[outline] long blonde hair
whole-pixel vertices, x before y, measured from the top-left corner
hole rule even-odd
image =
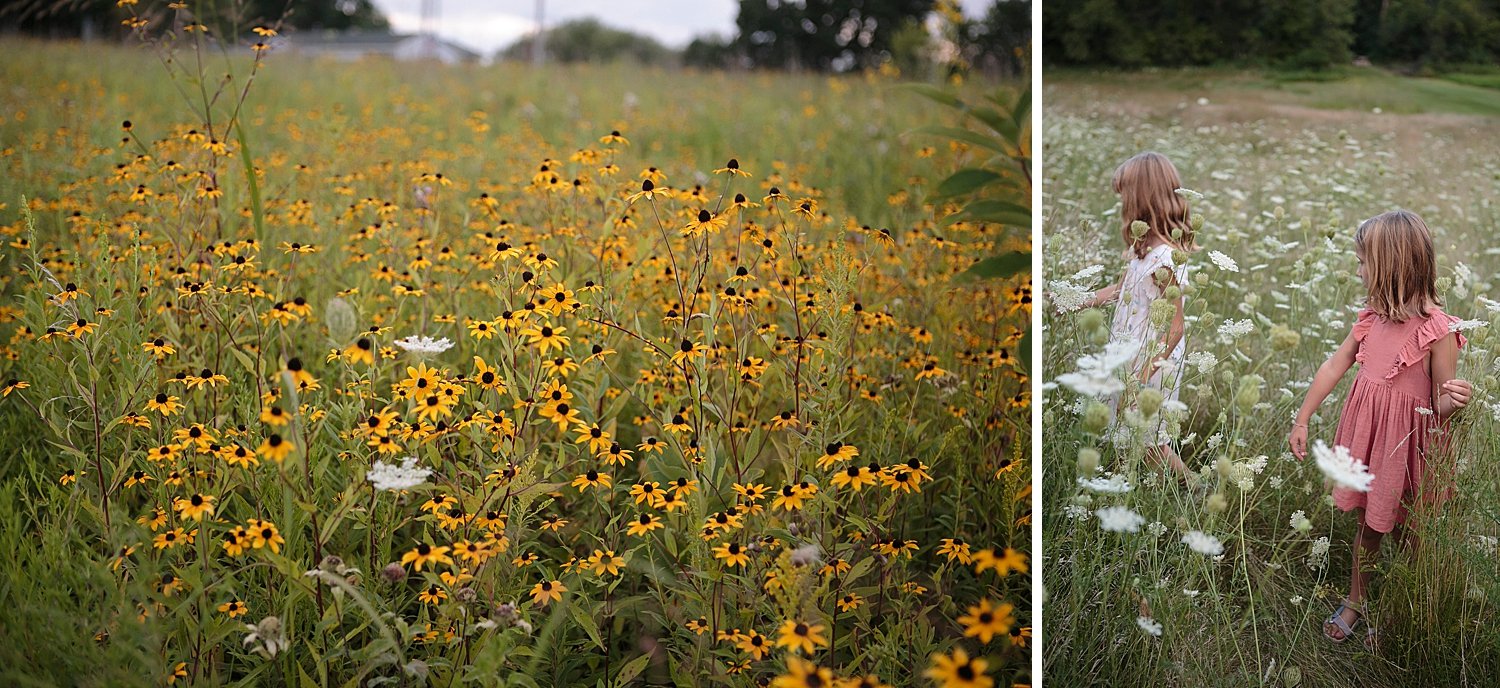
[[[1365,305],[1375,313],[1395,322],[1403,322],[1410,318],[1427,317],[1429,308],[1442,305],[1437,293],[1435,252],[1429,228],[1417,213],[1402,209],[1384,213],[1362,222],[1356,230],[1354,238],[1356,250],[1363,258],[1368,292]]]
[[[1157,152],[1143,152],[1128,159],[1117,167],[1112,178],[1112,189],[1122,198],[1121,235],[1126,244],[1130,246],[1137,257],[1144,257],[1153,237],[1186,251],[1196,250],[1194,232],[1190,223],[1190,212],[1186,200],[1175,192],[1183,186],[1178,171],[1168,158]],[[1132,235],[1131,224],[1137,221],[1144,222],[1148,227],[1147,234],[1138,240]],[[1180,238],[1172,239],[1173,229],[1181,230]]]

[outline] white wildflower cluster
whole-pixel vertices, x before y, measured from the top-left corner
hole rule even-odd
[[[1240,272],[1238,264],[1232,258],[1225,254],[1215,250],[1209,252],[1209,258],[1213,264],[1222,270],[1230,272]]]
[[[1092,512],[1086,507],[1078,504],[1068,505],[1064,510],[1064,514],[1071,520],[1085,521],[1090,517]]]
[[[1488,322],[1481,320],[1461,320],[1450,324],[1448,328],[1449,332],[1464,332],[1487,326]]]
[[[1341,446],[1331,448],[1319,439],[1312,448],[1316,464],[1326,477],[1341,487],[1362,492],[1368,492],[1375,477],[1368,472],[1366,464],[1354,458],[1347,447]]]
[[[1093,290],[1084,285],[1062,280],[1053,280],[1048,282],[1048,292],[1050,296],[1050,302],[1057,313],[1066,313],[1078,310],[1088,303],[1093,295]]]
[[[1328,537],[1324,536],[1314,541],[1309,551],[1308,560],[1309,565],[1316,569],[1322,570],[1328,563],[1328,554],[1330,543]]]
[[[1167,526],[1159,521],[1154,521],[1146,526],[1146,532],[1154,537],[1158,538],[1167,532]]]
[[[393,344],[405,350],[416,353],[431,354],[441,353],[451,348],[455,344],[447,338],[435,339],[427,336],[413,335],[402,339],[395,340]]]
[[[1187,355],[1184,360],[1186,364],[1197,369],[1199,373],[1205,375],[1212,372],[1219,362],[1217,356],[1210,352],[1206,351],[1195,351]]]
[[[1255,330],[1255,326],[1253,321],[1249,319],[1236,320],[1227,320],[1219,326],[1217,332],[1222,337],[1232,340],[1248,334]]]
[[[1137,624],[1142,630],[1150,635],[1158,637],[1162,635],[1164,629],[1162,625],[1150,617],[1144,616],[1139,616],[1136,621]]]
[[[1144,517],[1127,507],[1121,506],[1101,508],[1095,512],[1101,529],[1110,532],[1125,532],[1134,533],[1139,532],[1141,526],[1145,521]]]
[[[1184,535],[1181,541],[1194,551],[1207,556],[1215,557],[1223,554],[1223,545],[1217,538],[1197,530],[1193,530]]]
[[[1297,510],[1292,515],[1290,519],[1290,527],[1295,530],[1301,532],[1307,532],[1311,530],[1312,524],[1303,510]]]
[[[400,465],[387,464],[377,459],[367,474],[367,480],[373,484],[376,489],[386,491],[408,490],[423,484],[432,473],[432,469],[416,468],[417,457],[406,457]]]
[[[1115,375],[1115,370],[1135,358],[1140,348],[1140,341],[1122,340],[1110,342],[1101,354],[1084,356],[1077,360],[1077,371],[1058,376],[1057,381],[1075,392],[1087,396],[1100,396],[1122,391],[1125,384]]]
[[[1121,494],[1131,491],[1132,486],[1124,475],[1107,473],[1090,479],[1077,478],[1078,485],[1082,488],[1096,493]]]

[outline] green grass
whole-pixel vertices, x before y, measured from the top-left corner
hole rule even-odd
[[[1500,92],[1496,92],[1493,75],[1449,74],[1438,77],[1414,77],[1372,67],[1352,68],[1313,73],[1289,73],[1270,71],[1209,68],[1150,70],[1123,74],[1063,70],[1046,72],[1045,84],[1065,88],[1081,86],[1130,92],[1130,100],[1148,101],[1153,97],[1195,98],[1207,96],[1216,101],[1252,101],[1257,103],[1298,106],[1334,111],[1344,110],[1370,112],[1377,108],[1386,113],[1409,114],[1413,113],[1500,116]]]
[[[1500,637],[1496,630],[1500,575],[1492,539],[1499,533],[1500,487],[1492,467],[1499,456],[1494,324],[1473,332],[1458,372],[1476,385],[1477,399],[1455,424],[1458,496],[1442,511],[1417,518],[1421,546],[1410,552],[1387,540],[1372,590],[1371,617],[1385,635],[1377,654],[1366,653],[1357,641],[1336,646],[1321,637],[1321,623],[1348,586],[1354,518],[1326,503],[1324,480],[1311,461],[1297,462],[1286,449],[1290,420],[1314,371],[1347,334],[1360,293],[1352,250],[1352,230],[1361,219],[1400,206],[1418,211],[1434,229],[1446,311],[1464,318],[1496,320],[1478,297],[1497,295],[1497,167],[1486,151],[1500,138],[1500,121],[1302,109],[1269,110],[1261,100],[1281,102],[1286,93],[1240,77],[1203,90],[1169,91],[1189,75],[1162,75],[1160,89],[1132,81],[1114,87],[1141,101],[1108,102],[1106,85],[1062,80],[1051,84],[1047,93],[1043,249],[1049,292],[1089,265],[1104,266],[1095,289],[1118,277],[1124,267],[1109,176],[1117,164],[1141,150],[1158,150],[1174,160],[1187,187],[1205,194],[1191,209],[1206,220],[1200,251],[1189,258],[1187,352],[1214,354],[1217,365],[1188,374],[1172,437],[1190,466],[1206,474],[1211,493],[1198,495],[1162,484],[1145,461],[1141,437],[1114,445],[1080,416],[1080,396],[1064,388],[1052,392],[1042,410],[1047,436],[1043,449],[1046,676],[1062,685],[1328,686],[1405,685],[1481,686],[1500,668]],[[1045,379],[1054,380],[1104,345],[1104,312],[1046,314]],[[1101,452],[1100,468],[1129,476],[1136,489],[1119,497],[1081,489],[1076,480],[1097,475],[1078,459],[1081,449]],[[1094,511],[1107,506],[1126,506],[1159,526],[1159,535],[1102,532]],[[1331,442],[1347,378],[1312,422],[1312,438]],[[1180,543],[1189,530],[1204,531],[1224,542],[1224,561],[1215,562]],[[1217,334],[1221,322],[1250,320],[1255,333],[1231,341]],[[1237,262],[1238,272],[1223,271],[1208,260],[1207,251],[1220,251]],[[1162,624],[1162,637],[1150,636],[1135,625],[1140,615]],[[1322,97],[1360,82],[1304,85]],[[1221,107],[1176,109],[1190,95]],[[1289,522],[1300,510],[1312,528],[1296,531]],[[1316,556],[1319,537],[1330,543],[1326,557]],[[1271,337],[1277,327],[1296,334],[1295,339]]]

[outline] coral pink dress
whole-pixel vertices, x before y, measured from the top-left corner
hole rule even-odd
[[[1387,533],[1406,519],[1408,504],[1422,492],[1424,500],[1441,498],[1442,492],[1429,480],[1424,488],[1428,456],[1440,445],[1439,427],[1435,414],[1423,412],[1436,409],[1427,357],[1433,344],[1451,334],[1456,335],[1459,348],[1467,342],[1462,333],[1449,333],[1449,325],[1460,320],[1434,308],[1426,318],[1413,318],[1398,324],[1363,308],[1359,313],[1352,332],[1357,341],[1356,361],[1361,364],[1343,409],[1335,437],[1335,445],[1348,447],[1355,458],[1366,463],[1374,479],[1366,494],[1345,488],[1333,489],[1335,504],[1343,511],[1364,507],[1367,527]]]

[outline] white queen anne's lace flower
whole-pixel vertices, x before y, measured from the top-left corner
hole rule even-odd
[[[1451,323],[1448,328],[1448,332],[1463,332],[1487,326],[1488,322],[1481,320],[1462,320]]]
[[[1215,250],[1209,252],[1209,258],[1214,265],[1223,270],[1230,272],[1239,272],[1240,270],[1236,262],[1232,258],[1225,254]]]
[[[1108,343],[1101,354],[1084,356],[1077,360],[1078,371],[1058,376],[1057,381],[1075,392],[1088,396],[1100,396],[1124,390],[1124,383],[1113,374],[1116,369],[1133,359],[1139,351],[1141,342],[1132,340],[1121,340]]]
[[[1145,632],[1153,636],[1158,637],[1162,635],[1164,629],[1162,625],[1150,617],[1144,616],[1139,616],[1136,621],[1137,625]]]
[[[1112,494],[1121,494],[1129,492],[1132,487],[1124,475],[1114,474],[1106,474],[1092,479],[1077,478],[1077,482],[1080,487],[1093,492]]]
[[[1113,532],[1125,532],[1134,533],[1139,531],[1141,526],[1145,523],[1145,519],[1135,511],[1123,506],[1101,508],[1095,512],[1102,530]]]
[[[447,338],[435,339],[427,336],[413,335],[403,339],[395,340],[394,344],[405,350],[418,353],[441,353],[451,348],[455,344]]]
[[[424,483],[431,474],[433,470],[416,467],[417,457],[406,457],[400,465],[390,464],[377,460],[367,473],[367,480],[373,484],[376,489],[381,490],[395,491],[411,489]]]
[[[1329,447],[1320,439],[1312,448],[1317,467],[1331,480],[1341,487],[1361,492],[1368,492],[1375,477],[1368,472],[1366,465],[1354,458],[1347,447],[1341,446]]]
[[[1061,280],[1056,280],[1048,283],[1048,290],[1050,294],[1050,302],[1058,313],[1066,313],[1078,310],[1089,301],[1093,292],[1083,285]]]
[[[1251,333],[1255,328],[1254,323],[1250,318],[1237,321],[1231,320],[1227,320],[1219,326],[1218,331],[1220,335],[1233,339]]]
[[[1184,535],[1182,542],[1198,553],[1213,557],[1223,553],[1223,545],[1217,538],[1197,530],[1193,530]]]

